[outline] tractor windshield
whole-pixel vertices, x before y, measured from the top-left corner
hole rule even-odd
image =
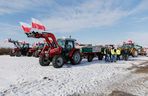
[[[29,44],[22,44],[22,48],[29,48]]]
[[[133,44],[124,44],[123,47],[126,48],[131,48],[135,45]]]
[[[42,43],[38,45],[39,50],[40,49],[44,47],[44,43]]]
[[[57,41],[60,47],[61,46],[63,49],[65,46],[65,40],[58,39]]]

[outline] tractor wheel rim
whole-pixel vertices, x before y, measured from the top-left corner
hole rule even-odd
[[[79,62],[80,58],[79,52],[78,54],[77,52],[74,56],[74,60],[77,64]]]
[[[58,58],[57,61],[57,63],[60,67],[63,63],[63,59],[62,58]]]

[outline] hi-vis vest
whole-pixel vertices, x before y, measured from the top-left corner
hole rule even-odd
[[[116,51],[117,56],[118,55],[122,54],[121,53],[121,52],[118,48]]]
[[[111,54],[114,55],[115,55],[115,53],[114,49],[111,49]]]

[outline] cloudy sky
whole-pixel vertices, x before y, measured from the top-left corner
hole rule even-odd
[[[148,0],[0,0],[0,41],[2,41],[8,38],[11,38],[17,40],[25,40],[29,42],[33,42],[37,40],[38,39],[33,39],[27,38],[25,34],[23,32],[19,24],[20,21],[28,23],[31,23],[31,17],[35,18],[39,20],[44,24],[45,24],[49,32],[51,32],[55,34],[57,38],[60,37],[67,37],[71,35],[72,37],[76,39],[80,42],[85,43],[101,44],[110,43],[121,43],[126,40],[131,39],[140,44],[144,45],[148,45]]]

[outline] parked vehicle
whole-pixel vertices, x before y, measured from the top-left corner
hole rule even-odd
[[[122,48],[127,48],[129,51],[129,55],[135,57],[137,57],[139,55],[146,55],[146,52],[143,47],[137,44],[135,44],[135,43],[131,41],[132,42],[125,43],[124,41],[124,45],[123,43]]]
[[[30,34],[28,34],[28,37],[40,38],[44,38],[46,40],[47,44],[44,44],[44,46],[40,54],[39,58],[39,62],[41,66],[48,66],[52,61],[53,67],[58,68],[62,67],[64,64],[65,63],[69,61],[73,64],[76,65],[74,64],[79,64],[81,61],[81,57],[80,50],[76,48],[75,47],[75,39],[68,38],[64,39],[60,39],[56,40],[55,36],[51,33],[43,32],[44,33],[33,32]]]
[[[17,56],[18,57],[24,55],[22,56],[26,56],[27,55],[30,48],[29,45],[29,43],[16,41],[14,40],[8,39],[8,42],[13,43],[15,47],[16,48],[13,48],[10,52],[10,56]]]
[[[30,56],[39,57],[39,53],[40,55],[42,48],[43,50],[44,44],[45,43],[39,43],[35,44],[34,46],[31,46],[33,47],[29,49],[27,56]]]
[[[96,58],[97,56],[98,60],[102,60],[104,55],[102,49],[103,51],[103,46],[99,45],[101,46],[91,46],[83,47],[79,50],[81,50],[81,54],[83,58],[87,58],[87,61],[90,62],[92,61],[95,56]]]

